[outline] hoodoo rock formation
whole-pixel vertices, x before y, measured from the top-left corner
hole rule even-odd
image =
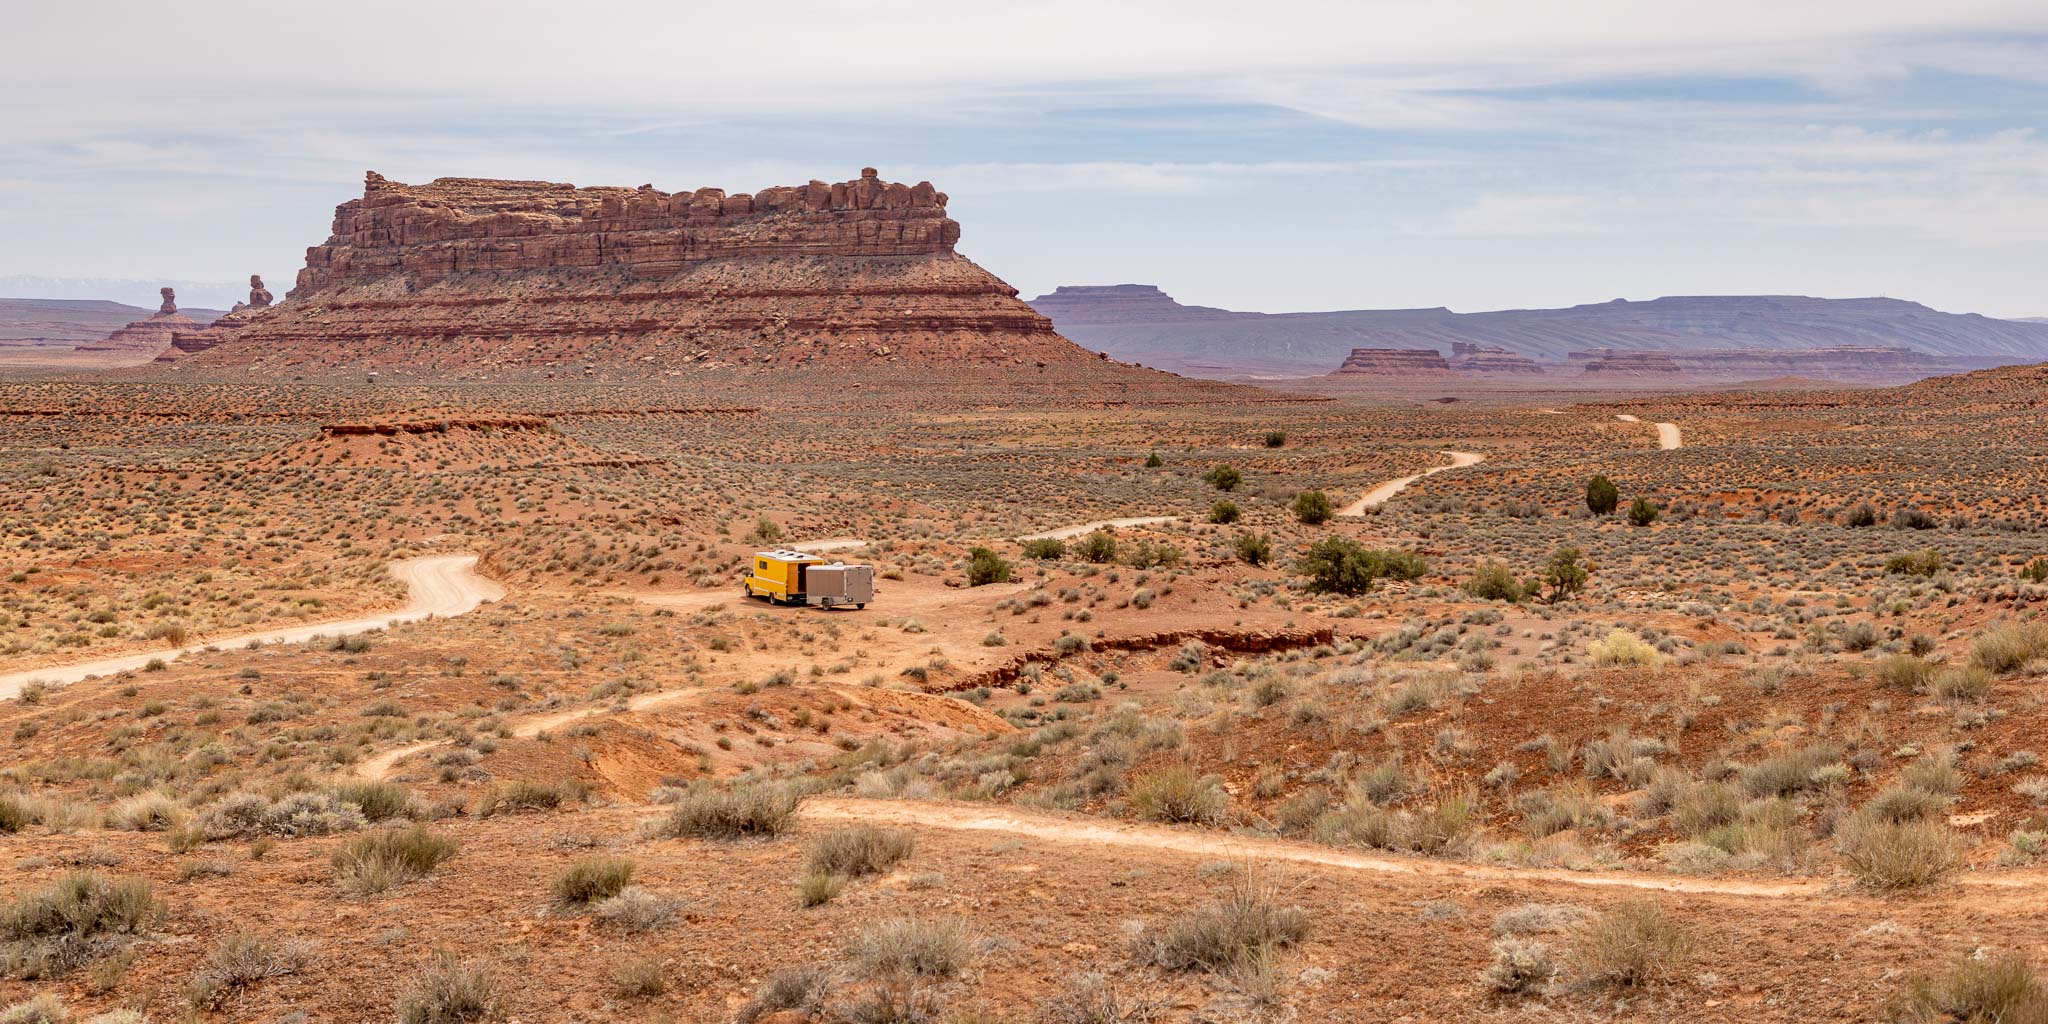
[[[330,239],[312,249],[287,300],[265,309],[254,301],[221,330],[180,338],[185,365],[310,371],[341,367],[464,376],[531,370],[601,374],[693,365],[749,368],[840,367],[880,363],[1042,367],[1055,364],[1111,364],[1058,336],[1049,320],[1017,299],[1015,290],[954,250],[961,227],[946,215],[946,195],[928,184],[891,184],[866,168],[858,179],[730,195],[713,188],[684,192],[461,178],[410,186],[368,173],[363,196],[338,206]]]
[[[160,363],[174,362],[188,355],[210,349],[233,337],[242,328],[247,326],[272,305],[273,295],[264,286],[260,275],[250,275],[250,297],[246,303],[236,303],[230,312],[205,325],[194,324],[189,328],[176,329],[169,337],[167,346],[158,352],[154,361]]]
[[[161,303],[158,312],[142,320],[130,323],[98,342],[77,346],[79,352],[101,352],[155,354],[166,350],[171,344],[176,333],[182,330],[198,330],[204,324],[182,314],[177,309],[174,288],[164,287],[160,289]]]
[[[1416,376],[1450,376],[1453,370],[1438,350],[1428,349],[1354,348],[1336,372],[1340,374],[1368,374],[1411,377]]]

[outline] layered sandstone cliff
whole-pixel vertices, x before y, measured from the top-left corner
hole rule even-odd
[[[330,239],[308,251],[307,263],[284,303],[239,311],[227,338],[191,336],[187,367],[251,366],[271,369],[368,368],[468,376],[515,369],[616,375],[620,367],[715,365],[756,368],[890,363],[1037,366],[1101,361],[1056,334],[1050,321],[1017,299],[1014,289],[953,250],[961,229],[946,213],[946,195],[928,184],[890,184],[869,168],[857,179],[728,195],[715,188],[669,194],[653,188],[585,188],[544,182],[446,178],[415,187],[368,174],[363,197],[338,207]]]
[[[1342,374],[1364,374],[1410,376],[1448,376],[1453,372],[1439,350],[1428,349],[1354,348],[1336,372]]]

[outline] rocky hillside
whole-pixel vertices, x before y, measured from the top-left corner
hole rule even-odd
[[[652,188],[587,188],[544,182],[446,178],[415,187],[368,174],[363,196],[338,207],[330,239],[312,249],[288,299],[176,362],[183,376],[230,370],[302,374],[341,370],[477,379],[524,375],[615,377],[707,367],[768,369],[959,365],[1033,372],[1052,365],[1089,367],[1089,373],[1132,373],[1070,343],[1003,282],[954,250],[961,226],[946,215],[947,196],[930,185],[887,183],[869,168],[856,179],[729,195],[716,188],[670,193]]]
[[[1458,313],[1443,308],[1263,314],[1181,305],[1152,285],[1065,287],[1031,301],[1067,337],[1117,358],[1182,372],[1216,376],[1315,375],[1331,372],[1356,348],[1435,348],[1448,354],[1458,345],[1486,347],[1567,366],[1574,355],[1603,350],[1801,350],[1853,346],[1909,349],[1937,360],[1929,372],[2048,359],[2048,325],[1940,312],[1913,302],[1881,298],[1836,300],[1791,296],[1691,296],[1632,302],[1621,300],[1572,308]]]

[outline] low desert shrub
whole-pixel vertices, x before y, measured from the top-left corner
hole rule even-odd
[[[1980,634],[1971,642],[1970,665],[1995,673],[2009,673],[2022,667],[2030,660],[2048,650],[2048,631],[2037,625],[2001,625]]]
[[[651,931],[664,927],[673,922],[679,908],[676,900],[656,894],[637,886],[629,886],[593,907],[593,915],[602,923],[629,932],[637,933]]]
[[[1943,567],[1943,558],[1939,551],[1932,548],[1928,548],[1917,552],[1895,555],[1887,559],[1884,566],[1887,573],[1931,578],[1940,572]]]
[[[787,1010],[805,1017],[814,1016],[822,1007],[831,982],[831,971],[817,966],[799,966],[776,971],[756,991],[752,999],[741,1008],[736,1018],[737,1024],[750,1024],[772,1014]]]
[[[113,805],[106,814],[105,823],[109,829],[120,831],[167,831],[181,824],[186,819],[186,811],[172,798],[159,792],[147,792],[130,797]]]
[[[1145,928],[1134,938],[1133,953],[1139,961],[1171,970],[1201,970],[1224,974],[1236,973],[1259,960],[1269,958],[1274,950],[1298,944],[1310,931],[1308,912],[1297,906],[1284,905],[1252,872],[1247,872],[1231,894],[1223,900],[1196,907],[1165,922]]]
[[[312,961],[312,947],[300,941],[275,942],[251,931],[237,931],[222,939],[210,952],[206,961],[185,983],[184,992],[187,1002],[197,1008],[215,1008],[236,992],[265,979],[296,974]]]
[[[1691,952],[1692,940],[1682,926],[1654,902],[1637,901],[1622,904],[1579,925],[1572,934],[1572,960],[1586,983],[1610,987],[1633,988],[1673,976],[1683,968]]]
[[[66,875],[43,889],[17,894],[10,902],[0,906],[0,975],[32,980],[57,976],[111,949],[119,936],[135,934],[147,928],[162,912],[146,881],[108,878],[89,871]]]
[[[1308,590],[1313,593],[1333,593],[1346,596],[1355,596],[1368,592],[1383,578],[1413,581],[1426,573],[1428,567],[1419,557],[1407,552],[1364,548],[1356,542],[1344,537],[1329,537],[1314,544],[1296,564],[1296,570],[1309,578]]]
[[[1462,584],[1462,589],[1472,597],[1483,600],[1519,602],[1531,595],[1506,565],[1495,561],[1490,561],[1481,565],[1471,577]]]
[[[1984,959],[1964,955],[1943,974],[1911,978],[1887,1015],[1894,1024],[2048,1024],[2048,987],[2023,958],[2013,955]]]
[[[808,871],[854,878],[883,873],[910,855],[915,847],[913,837],[906,832],[869,826],[859,826],[826,833],[813,843],[807,863]]]
[[[1009,581],[1012,573],[1012,565],[990,548],[978,546],[969,551],[969,561],[966,572],[969,585],[975,587]]]
[[[972,959],[979,943],[979,937],[964,920],[955,917],[921,918],[882,919],[863,928],[848,947],[847,955],[855,972],[866,977],[914,977],[936,979],[953,977]]]
[[[331,858],[337,884],[354,896],[379,893],[424,877],[440,864],[456,855],[460,846],[454,839],[434,833],[421,824],[355,837],[334,852]]]
[[[648,825],[649,835],[670,838],[692,837],[720,839],[737,839],[749,836],[777,837],[792,828],[800,796],[796,790],[786,785],[757,782],[735,784],[726,788],[703,786],[693,788],[674,803],[666,816]]]
[[[298,837],[334,834],[361,829],[367,823],[361,810],[331,793],[308,792],[294,793],[274,801],[258,793],[240,792],[228,796],[200,812],[193,823],[196,832],[211,841],[262,836]]]
[[[403,787],[393,783],[378,781],[354,781],[338,784],[330,790],[342,802],[356,806],[368,821],[379,822],[397,818],[418,818],[421,813],[410,793]]]
[[[1897,654],[1882,659],[1875,665],[1875,676],[1880,683],[1890,688],[1908,692],[1915,692],[1928,685],[1934,673],[1934,667],[1924,660],[1909,654]]]
[[[1595,664],[1601,666],[1653,666],[1661,659],[1654,647],[1626,630],[1617,629],[1612,631],[1603,639],[1594,641],[1588,648]]]
[[[1844,863],[1862,884],[1876,889],[1893,890],[1920,887],[1940,881],[1959,868],[1961,861],[1961,850],[1954,832],[1941,822],[1920,820],[1892,821],[1868,812],[1851,816],[1836,832],[1835,841]]]
[[[577,859],[556,876],[552,885],[552,893],[556,902],[565,906],[582,907],[617,896],[627,888],[635,871],[634,862],[621,858],[597,856]]]
[[[398,1024],[455,1024],[486,1019],[494,1013],[498,1004],[495,981],[487,969],[464,961],[449,951],[439,951],[434,962],[397,999],[394,1006]]]
[[[1221,822],[1228,812],[1228,796],[1221,787],[1220,780],[1212,776],[1200,776],[1188,765],[1172,764],[1135,774],[1128,787],[1128,797],[1134,810],[1145,820],[1209,824]]]
[[[1297,520],[1304,524],[1314,526],[1328,522],[1335,514],[1335,506],[1324,492],[1317,490],[1311,490],[1300,493],[1290,506],[1290,510]]]
[[[1929,683],[1929,690],[1932,695],[1942,700],[1979,700],[1989,695],[1994,679],[1992,672],[1978,665],[1949,666],[1933,674]]]
[[[475,813],[480,817],[488,817],[500,814],[553,810],[572,800],[580,798],[581,794],[569,787],[523,780],[513,780],[496,785],[479,800]]]
[[[1483,988],[1499,995],[1524,995],[1542,991],[1557,974],[1558,968],[1545,945],[1536,941],[1509,936],[1495,940],[1492,950],[1494,960],[1482,971],[1480,980]]]
[[[66,1024],[70,1019],[70,1011],[56,994],[46,992],[35,996],[25,1001],[0,1007],[0,1024]]]
[[[1025,557],[1040,560],[1056,560],[1064,557],[1066,553],[1066,544],[1058,538],[1041,538],[1025,541],[1022,546],[1022,553]]]

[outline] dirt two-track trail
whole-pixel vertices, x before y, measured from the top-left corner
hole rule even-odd
[[[1683,447],[1681,430],[1677,424],[1669,422],[1659,422],[1654,424],[1658,436],[1660,450],[1676,450]],[[1629,423],[1642,423],[1638,416],[1630,414],[1616,414],[1615,418],[1619,421]]]
[[[466,614],[485,602],[504,597],[504,587],[475,573],[476,555],[427,556],[393,562],[387,567],[392,576],[406,583],[410,592],[406,604],[391,611],[349,619],[315,622],[258,632],[214,637],[199,643],[63,665],[48,666],[0,675],[0,699],[11,698],[32,681],[59,686],[92,677],[139,669],[153,660],[168,661],[206,649],[277,643],[300,643],[318,637],[338,637],[383,628],[390,624]]]
[[[1359,516],[1365,514],[1365,510],[1383,504],[1414,483],[1424,478],[1446,470],[1469,467],[1484,462],[1487,456],[1479,453],[1445,450],[1444,454],[1453,460],[1448,464],[1431,468],[1420,473],[1383,482],[1360,498],[1337,511],[1338,516]]]
[[[968,832],[983,831],[1056,843],[1181,853],[1219,859],[1301,865],[1305,867],[1503,883],[1547,883],[1600,888],[1765,898],[1844,899],[1860,892],[1846,881],[1823,879],[1748,880],[1647,873],[1507,867],[1414,857],[1372,855],[1284,839],[1238,835],[1106,819],[1097,819],[1008,806],[818,796],[801,804],[800,816],[811,821],[896,825]],[[1972,890],[1973,909],[1999,910],[1998,896],[2010,896],[2011,909],[2034,914],[2048,894],[2048,877],[2035,873],[2004,872],[1961,876],[1957,883]]]

